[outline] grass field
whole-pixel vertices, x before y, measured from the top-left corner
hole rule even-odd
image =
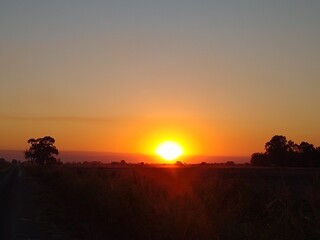
[[[52,168],[28,167],[28,172],[47,188],[51,189],[52,197],[46,200],[56,201],[58,207],[54,210],[59,217],[60,225],[65,223],[64,215],[74,230],[85,239],[320,239],[320,171],[316,169],[284,169],[262,168],[217,168],[205,166],[160,168],[141,166],[132,166],[112,168],[94,167],[74,167],[61,166]]]
[[[0,162],[0,174],[5,171],[9,166],[10,168],[10,164],[2,162]]]

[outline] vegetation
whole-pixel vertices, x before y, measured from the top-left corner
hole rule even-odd
[[[291,167],[320,167],[320,147],[314,147],[314,145],[307,142],[301,142],[299,145],[290,140],[288,142],[285,136],[275,135],[272,139],[265,144],[265,148],[266,152],[262,153],[256,153],[252,154],[251,159],[251,164],[255,166],[268,166]]]
[[[9,165],[10,167],[10,163],[3,158],[0,158],[0,173],[1,171],[2,170],[8,167]]]
[[[59,201],[63,211],[72,216],[73,226],[78,226],[77,232],[85,239],[237,239],[320,239],[320,172],[316,169],[293,169],[289,170],[269,168],[215,168],[205,165],[194,167],[151,168],[139,165],[134,166],[101,168],[97,167],[70,167],[66,166],[52,167],[37,167],[29,166],[28,171],[36,178],[52,190]],[[60,221],[63,226],[66,221]]]
[[[59,153],[54,145],[55,141],[51,136],[27,141],[32,145],[25,153],[26,157],[39,166],[25,165],[29,173],[51,193],[45,200],[51,202],[57,208],[50,211],[56,214],[51,216],[57,226],[64,227],[69,226],[76,234],[74,239],[218,239],[222,240],[237,239],[320,239],[320,169],[296,168],[262,168],[240,167],[231,161],[218,168],[204,162],[198,165],[186,165],[179,161],[169,167],[151,167],[147,164],[128,165],[124,160],[107,165],[99,164],[70,164],[47,166],[58,161],[53,156]],[[320,167],[320,149],[306,142],[302,142],[298,145],[282,136],[277,135],[265,144],[265,153],[254,153],[251,158],[251,164],[255,166],[302,167]]]
[[[54,156],[54,155],[58,155],[59,153],[58,149],[54,146],[55,140],[55,139],[49,136],[44,136],[46,137],[35,139],[29,139],[27,142],[31,145],[29,149],[25,151],[25,158],[30,160],[32,164],[40,165],[49,164],[54,164],[58,163],[58,161]]]

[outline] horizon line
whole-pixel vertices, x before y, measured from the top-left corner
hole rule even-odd
[[[128,154],[139,155],[152,156],[157,154],[140,153],[134,152],[120,152],[106,151],[102,151],[84,150],[59,150],[59,153],[65,152],[69,152],[88,153],[95,153],[122,154]],[[210,157],[247,157],[251,155],[223,155],[205,154],[186,154],[182,156],[184,156],[197,157],[195,156]],[[16,149],[0,149],[0,154],[1,152],[1,151],[10,152],[8,151],[15,152],[22,152],[26,151],[21,149],[20,150]]]

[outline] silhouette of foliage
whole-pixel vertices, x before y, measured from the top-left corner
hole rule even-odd
[[[255,166],[268,166],[291,167],[320,167],[320,147],[314,147],[314,145],[303,141],[299,144],[297,144],[292,141],[291,140],[287,141],[286,137],[281,135],[274,135],[265,145],[266,153],[256,153],[252,154],[251,159],[251,164]]]
[[[268,156],[264,153],[253,153],[251,157],[251,164],[255,166],[269,166],[270,164]]]
[[[224,164],[230,166],[231,166],[235,165],[234,161],[228,161]]]
[[[54,146],[55,140],[55,139],[49,136],[44,136],[46,137],[35,139],[29,139],[27,142],[31,145],[29,149],[25,151],[25,158],[30,160],[33,164],[39,165],[50,164],[54,164],[58,163],[57,159],[52,155],[58,155],[59,153],[58,149]]]
[[[11,161],[11,164],[15,165],[18,164],[18,160],[14,159]]]
[[[7,159],[3,158],[0,158],[0,169],[8,166],[9,164],[9,162],[5,160]]]
[[[303,166],[306,167],[312,167],[316,159],[315,158],[315,149],[313,145],[306,142],[301,142],[299,146],[299,152],[303,161]]]
[[[266,153],[269,157],[271,165],[285,166],[286,164],[287,159],[287,155],[289,147],[287,140],[285,136],[278,135],[274,135],[271,140],[265,144],[265,147]]]

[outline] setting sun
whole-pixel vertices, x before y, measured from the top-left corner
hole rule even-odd
[[[171,141],[168,141],[161,143],[156,149],[155,151],[158,155],[167,160],[173,160],[177,158],[183,154],[183,149],[178,143]]]

